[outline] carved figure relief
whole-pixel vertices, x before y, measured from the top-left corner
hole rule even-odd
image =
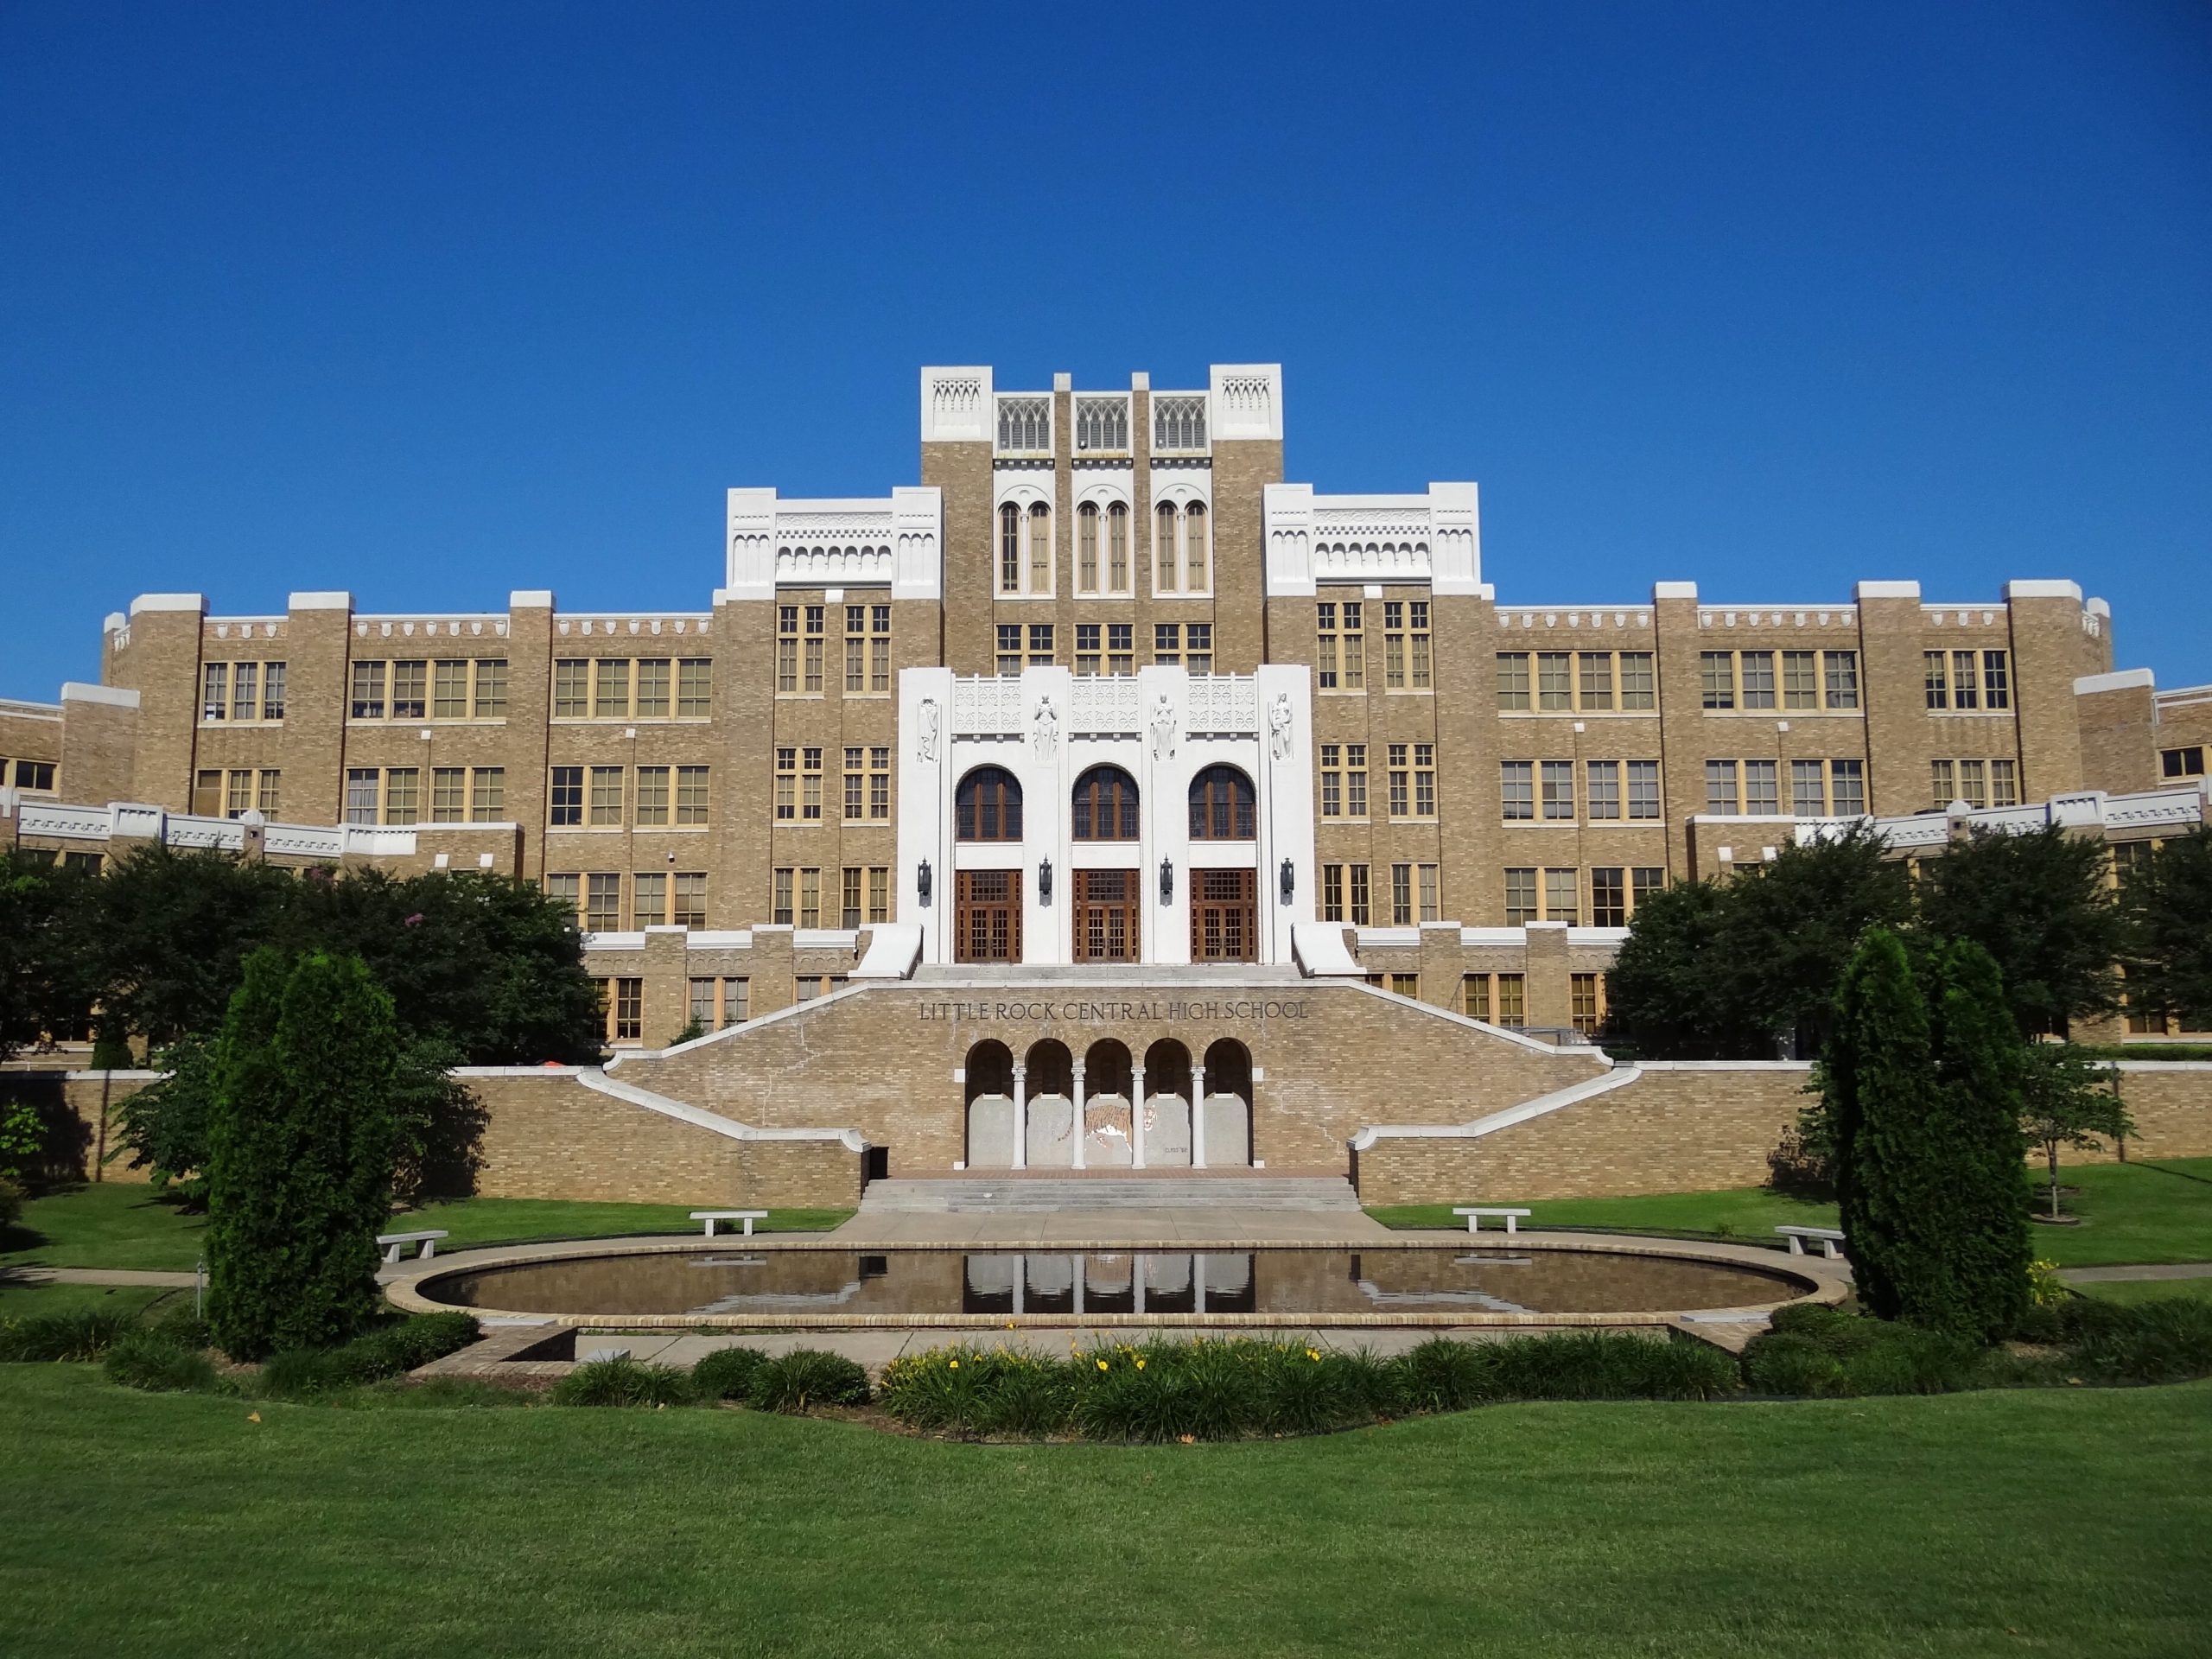
[[[917,752],[918,760],[932,763],[937,760],[940,725],[940,714],[938,702],[932,697],[925,697],[918,706],[917,724],[918,729]]]
[[[1032,718],[1032,737],[1033,752],[1039,761],[1050,761],[1055,752],[1058,737],[1058,717],[1052,698],[1048,696],[1039,699]]]
[[[1172,760],[1175,753],[1178,727],[1177,715],[1172,699],[1163,691],[1156,696],[1150,721],[1153,759],[1157,762]]]
[[[1292,752],[1294,715],[1291,702],[1287,693],[1279,692],[1271,702],[1268,720],[1272,758],[1277,761],[1287,760]]]

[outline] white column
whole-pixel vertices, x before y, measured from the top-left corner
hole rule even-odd
[[[1072,1313],[1079,1317],[1085,1313],[1085,1256],[1077,1252],[1072,1257]]]
[[[1014,1141],[1011,1167],[1017,1169],[1027,1168],[1027,1110],[1026,1095],[1026,1065],[1017,1061],[1013,1067],[1014,1091],[1013,1112]]]
[[[1073,1141],[1071,1165],[1074,1169],[1085,1168],[1085,1060],[1077,1058],[1072,1063],[1073,1099]]]
[[[1017,1255],[1014,1259],[1014,1269],[1013,1292],[1013,1312],[1019,1316],[1025,1312],[1027,1255]]]
[[[1132,1166],[1135,1168],[1146,1167],[1144,1125],[1145,1073],[1141,1062],[1132,1065],[1132,1119],[1131,1128]]]
[[[1191,1259],[1195,1313],[1202,1314],[1207,1312],[1205,1273],[1205,1257],[1194,1254]]]
[[[1192,1063],[1191,1083],[1191,1133],[1192,1168],[1206,1167],[1205,1147],[1204,1077],[1203,1061],[1194,1058]]]

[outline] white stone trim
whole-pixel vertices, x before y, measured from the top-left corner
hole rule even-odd
[[[137,690],[76,682],[65,682],[60,690],[62,702],[79,702],[134,709],[140,707],[142,695]]]
[[[1869,600],[1904,599],[1918,601],[1921,597],[1921,584],[1916,581],[1860,581],[1853,588],[1854,601],[1860,602]]]
[[[2072,687],[2076,696],[2093,695],[2110,691],[2140,688],[2155,690],[2155,673],[2147,667],[2076,677]]]
[[[2028,579],[2007,581],[2004,590],[2007,602],[2024,599],[2069,599],[2078,603],[2082,601],[2083,594],[2080,585],[2072,580]]]
[[[580,1068],[572,1074],[583,1087],[738,1141],[836,1140],[854,1153],[866,1150],[868,1142],[854,1129],[820,1128],[765,1128],[747,1125],[642,1088],[611,1078],[601,1068]]]
[[[350,592],[334,590],[294,592],[288,596],[288,612],[328,610],[352,611],[353,601]]]
[[[1349,1142],[1354,1151],[1367,1151],[1382,1139],[1478,1139],[1632,1084],[1641,1074],[1637,1068],[1622,1066],[1462,1125],[1367,1126],[1359,1130]]]
[[[131,601],[129,609],[130,616],[154,612],[183,612],[203,613],[206,608],[205,596],[198,594],[149,594],[137,596]]]

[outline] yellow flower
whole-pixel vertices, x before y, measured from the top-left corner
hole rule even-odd
[[[1323,1357],[1319,1351],[1309,1347],[1306,1351],[1309,1359],[1319,1362]]]
[[[1108,1362],[1103,1358],[1096,1361],[1097,1369],[1104,1372],[1109,1369]]]
[[[1140,1370],[1145,1368],[1146,1362],[1141,1357],[1135,1360],[1135,1367]]]
[[[959,1369],[959,1363],[958,1359],[955,1358],[949,1361],[949,1368],[954,1370]]]

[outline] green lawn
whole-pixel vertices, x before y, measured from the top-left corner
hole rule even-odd
[[[189,1271],[200,1256],[206,1217],[184,1213],[142,1185],[102,1182],[31,1199],[18,1226],[0,1233],[0,1268],[22,1265]],[[701,1224],[689,1220],[689,1206],[493,1198],[476,1198],[429,1205],[394,1219],[391,1231],[444,1228],[452,1235],[442,1249],[555,1237],[594,1237],[632,1234],[697,1232]],[[849,1211],[772,1211],[766,1230],[817,1230],[838,1224]]]
[[[2177,1298],[2212,1299],[2212,1278],[2181,1280],[2106,1281],[2087,1283],[2072,1287],[2083,1294],[2126,1305],[2135,1305]]]
[[[190,1289],[175,1290],[135,1287],[86,1286],[61,1284],[15,1285],[0,1283],[0,1319],[21,1319],[73,1313],[82,1308],[105,1307],[136,1316],[143,1314],[157,1302],[163,1303],[163,1311],[181,1296],[188,1308],[193,1293]]]
[[[2194,1655],[2211,1619],[2212,1384],[2116,1391],[1993,1393],[1819,1404],[1519,1405],[1303,1441],[1192,1447],[970,1446],[738,1412],[314,1408],[128,1393],[80,1366],[0,1366],[1,1652],[106,1659],[227,1654],[596,1656],[958,1654],[1513,1655],[1517,1659],[1750,1656]]]
[[[2063,1201],[2067,1211],[2084,1217],[2076,1227],[2034,1227],[2031,1236],[2037,1255],[2063,1267],[2212,1260],[2212,1158],[2162,1160],[2151,1164],[2063,1166],[2062,1180],[2081,1190]],[[1776,1225],[1836,1226],[1835,1205],[1791,1199],[1754,1187],[1713,1192],[1586,1199],[1523,1200],[1507,1198],[1456,1200],[1528,1207],[1535,1212],[1526,1224],[1671,1233],[1732,1234],[1751,1242],[1771,1243]],[[1396,1228],[1464,1228],[1444,1205],[1376,1207],[1369,1213]]]

